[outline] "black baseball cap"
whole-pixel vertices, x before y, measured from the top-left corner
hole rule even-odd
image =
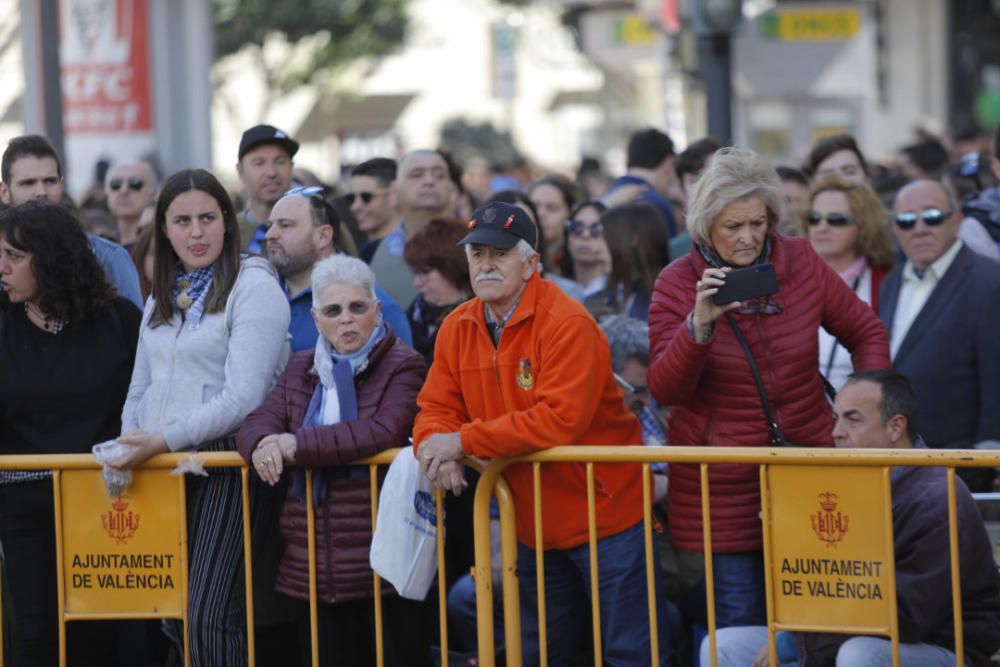
[[[284,132],[273,126],[262,124],[252,127],[244,132],[239,145],[238,160],[242,160],[243,156],[252,149],[264,144],[274,144],[280,146],[288,153],[290,158],[294,156],[299,148],[299,144]]]
[[[480,244],[503,249],[510,249],[522,238],[533,248],[537,246],[537,229],[528,214],[518,206],[499,202],[491,202],[476,210],[468,224],[469,231],[459,244]]]

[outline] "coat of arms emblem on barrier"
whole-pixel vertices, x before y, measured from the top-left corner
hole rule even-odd
[[[139,514],[128,510],[128,496],[123,493],[116,497],[111,503],[111,509],[106,513],[101,515],[102,525],[110,537],[121,543],[126,543],[135,533],[139,526],[140,518]]]
[[[848,529],[849,516],[837,510],[839,498],[836,493],[827,491],[818,495],[820,511],[810,515],[812,528],[820,540],[827,543],[828,547],[833,546],[842,541]]]

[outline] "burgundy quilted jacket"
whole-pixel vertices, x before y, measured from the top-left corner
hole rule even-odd
[[[259,441],[268,434],[290,432],[297,437],[296,466],[307,468],[322,468],[365,458],[394,447],[406,446],[417,410],[416,399],[426,374],[426,365],[421,355],[397,339],[390,329],[386,338],[372,350],[368,368],[356,377],[359,418],[353,421],[303,429],[302,423],[319,378],[312,370],[314,350],[301,351],[293,355],[277,384],[262,404],[248,416],[237,436],[237,448],[247,461]],[[372,597],[373,577],[369,564],[369,551],[372,536],[369,477],[365,473],[361,479],[328,480],[326,500],[315,510],[318,601],[332,603]],[[281,593],[301,599],[309,599],[306,506],[290,492],[283,507],[280,525],[286,544],[275,587]]]
[[[780,291],[774,297],[784,310],[778,315],[734,315],[758,365],[775,418],[788,441],[799,445],[832,446],[832,418],[818,369],[818,326],[825,326],[851,353],[856,370],[890,367],[887,332],[875,314],[814,252],[807,239],[773,237],[771,260],[776,270]],[[657,401],[669,407],[669,441],[672,445],[757,446],[769,443],[766,420],[750,367],[736,336],[725,318],[718,319],[713,337],[705,344],[696,343],[687,330],[686,319],[694,307],[697,282],[708,265],[693,244],[690,253],[667,266],[657,279],[649,316],[651,347],[649,386]],[[720,464],[709,467],[713,551],[738,552],[762,548],[758,467],[735,464]],[[703,550],[699,466],[671,464],[669,468],[669,517],[671,536],[679,549]]]

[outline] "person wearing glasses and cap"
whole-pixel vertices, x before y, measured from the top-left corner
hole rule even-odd
[[[973,252],[958,236],[962,215],[953,195],[938,181],[920,180],[901,188],[895,200],[893,230],[907,260],[891,272],[881,287],[879,314],[889,332],[893,367],[911,380],[919,401],[918,420],[929,448],[1000,448],[1000,348],[997,343],[1000,320],[1000,265]],[[983,468],[960,472],[973,491],[988,491],[994,471]]]
[[[130,160],[117,163],[108,171],[105,183],[108,207],[115,220],[118,234],[118,242],[129,251],[138,239],[140,219],[145,208],[154,202],[157,186],[155,173],[151,165],[143,160]]]
[[[434,361],[418,399],[419,412],[414,425],[415,452],[426,474],[438,488],[460,493],[465,485],[461,467],[462,457],[505,458],[562,445],[641,445],[641,425],[626,407],[612,372],[608,341],[583,306],[538,274],[537,228],[522,208],[494,201],[475,211],[463,239],[475,297],[456,308],[439,329]],[[535,542],[532,465],[515,463],[504,472],[516,506],[524,665],[535,665],[539,660],[535,548],[544,549],[549,665],[573,664],[586,626],[586,604],[589,571],[586,473],[582,463],[556,463],[541,466],[542,545]],[[650,625],[647,617],[641,471],[636,465],[595,464],[596,526],[604,658],[615,665],[650,665]],[[660,663],[665,665],[668,651],[663,597],[657,596]],[[659,566],[654,561],[653,568],[659,589]]]

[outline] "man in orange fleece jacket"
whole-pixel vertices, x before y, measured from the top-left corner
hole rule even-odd
[[[522,208],[493,202],[476,211],[464,239],[475,298],[458,307],[443,323],[436,342],[435,359],[417,402],[420,408],[414,427],[416,454],[429,478],[440,487],[458,493],[464,485],[459,461],[466,455],[488,458],[511,457],[559,445],[642,445],[640,424],[626,408],[612,373],[608,344],[599,327],[582,306],[538,274],[537,229]],[[637,465],[601,464],[594,466],[602,636],[605,662],[612,665],[648,665],[650,660],[643,543],[641,470]],[[549,664],[571,664],[586,630],[589,564],[585,466],[577,462],[542,466],[541,495]],[[534,499],[531,466],[517,463],[504,472],[516,505],[524,663],[529,666],[539,661],[533,512]],[[662,664],[666,664],[667,645],[662,598],[658,596],[658,623]]]

